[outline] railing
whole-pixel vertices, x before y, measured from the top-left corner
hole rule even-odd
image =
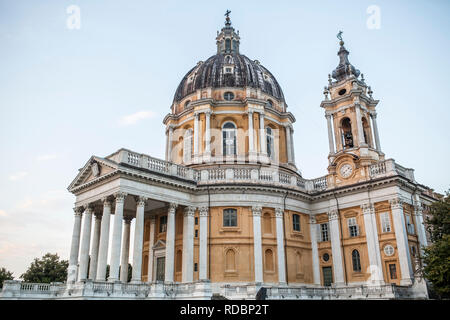
[[[112,161],[125,162],[131,166],[144,168],[148,170],[182,178],[188,180],[197,185],[221,182],[244,181],[262,185],[267,184],[279,184],[284,185],[302,192],[314,193],[326,190],[331,187],[328,183],[328,176],[308,180],[302,178],[299,174],[282,170],[276,167],[259,167],[251,166],[245,167],[227,166],[227,165],[214,168],[198,169],[191,168],[130,151],[125,149],[122,149],[109,157]],[[405,168],[397,164],[392,159],[388,159],[369,166],[369,174],[370,178],[377,178],[398,175],[400,175],[414,182],[414,174],[412,169]]]
[[[20,288],[21,291],[26,291],[41,292],[50,291],[50,288],[51,284],[41,283],[21,283]]]

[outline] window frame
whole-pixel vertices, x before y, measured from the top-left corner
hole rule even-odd
[[[225,101],[233,101],[235,98],[235,94],[231,91],[226,91],[225,93],[224,91],[223,97]],[[229,98],[226,97],[231,97]]]
[[[222,227],[227,228],[232,227],[230,228],[234,228],[238,226],[238,216],[237,209],[233,208],[225,208],[227,209],[223,209],[222,214],[223,217],[222,222],[223,222]],[[231,216],[230,218],[230,214],[234,214],[234,216]],[[235,225],[232,224],[232,222],[235,222]]]
[[[266,132],[266,144],[267,154],[270,159],[275,160],[275,141],[274,137],[273,130],[270,126],[268,126],[265,128]],[[269,132],[270,130],[270,134]]]
[[[353,272],[362,272],[361,259],[359,251],[357,249],[353,249],[351,254],[352,256],[352,266]],[[355,254],[356,252],[356,256]]]
[[[330,241],[329,238],[329,229],[328,222],[323,223],[319,224],[320,228],[320,242],[325,242]],[[324,226],[326,227],[325,229],[323,228]],[[326,235],[324,238],[324,234]]]
[[[382,233],[385,233],[392,232],[392,228],[390,219],[389,212],[384,212],[380,213],[380,221],[381,225]]]
[[[301,218],[299,214],[293,214],[292,217],[292,225],[293,231],[297,232],[301,232]],[[296,229],[296,227],[298,224],[298,229]],[[298,221],[295,220],[298,219]]]
[[[349,217],[351,218],[347,218],[347,223],[348,227],[349,237],[356,237],[360,235],[359,230],[359,225],[358,225],[356,217]]]
[[[183,137],[183,161],[184,163],[188,163],[192,162],[193,152],[193,132],[192,128],[188,128],[184,134]],[[187,151],[191,151],[189,153],[189,155]]]
[[[237,156],[238,143],[237,142],[237,127],[235,123],[231,121],[227,121],[223,123],[222,128],[222,155],[225,157]],[[225,136],[227,136],[227,132],[229,132],[233,134],[234,143],[233,144],[233,150],[234,152],[230,154],[227,151],[227,145],[225,141],[225,140],[230,138]],[[231,124],[235,127],[233,128],[225,128],[226,124]]]
[[[159,217],[159,233],[165,233],[167,230],[167,216],[165,215]],[[164,229],[163,227],[164,225]]]

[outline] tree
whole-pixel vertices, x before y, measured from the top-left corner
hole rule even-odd
[[[429,233],[432,244],[426,248],[424,248],[424,256],[423,261],[425,265],[424,270],[424,275],[432,284],[433,290],[442,298],[450,298],[450,189],[442,199],[433,203],[430,208],[430,212],[431,218],[427,218],[427,230]]]
[[[35,258],[33,262],[25,273],[20,276],[25,282],[45,283],[56,282],[66,282],[67,276],[68,260],[59,260],[58,254],[46,253],[41,259]]]
[[[3,282],[6,280],[14,280],[13,273],[9,271],[5,268],[2,267],[0,270],[0,288],[4,287],[3,286]]]

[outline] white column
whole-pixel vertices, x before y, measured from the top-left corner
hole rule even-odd
[[[291,151],[292,163],[295,164],[295,152],[293,136],[294,131],[292,126],[290,126],[290,147]]]
[[[193,139],[194,139],[193,143],[194,149],[194,159],[198,159],[199,151],[199,114],[198,112],[194,112],[194,135]]]
[[[267,145],[265,128],[264,123],[264,113],[260,112],[260,126],[259,124],[260,130],[260,151],[263,156],[267,156]]]
[[[102,220],[102,216],[101,214],[97,214],[95,215],[94,224],[94,232],[92,241],[91,252],[91,259],[89,269],[89,279],[95,280],[96,278],[98,262],[99,245],[100,241],[101,225]]]
[[[175,234],[175,210],[178,205],[174,203],[170,203],[167,220],[166,241],[165,267],[165,282],[174,282],[174,256]]]
[[[125,193],[116,193],[115,196],[115,209],[114,224],[112,238],[111,249],[110,272],[109,276],[108,281],[114,282],[119,280],[120,255],[121,247],[122,227],[123,213],[124,203],[126,195]]]
[[[342,251],[340,237],[340,232],[338,216],[338,210],[334,209],[328,212],[330,231],[332,252],[333,260],[334,284],[340,285],[344,284],[344,273],[342,257]]]
[[[253,153],[255,152],[254,147],[254,138],[253,119],[253,110],[248,110],[248,129],[249,147],[249,153]]]
[[[89,250],[90,246],[91,230],[92,218],[93,208],[89,206],[85,210],[84,214],[83,233],[81,241],[80,256],[80,265],[78,279],[80,281],[86,280],[87,276],[89,260]]]
[[[167,161],[171,162],[172,160],[172,142],[173,132],[173,128],[170,124],[169,126],[168,143],[168,154]]]
[[[290,163],[292,163],[292,153],[291,146],[292,148],[291,141],[291,130],[290,125],[286,125],[285,127],[286,143],[287,156],[288,160],[287,162]]]
[[[365,204],[361,206],[363,213],[367,247],[369,259],[369,271],[371,275],[369,280],[371,284],[379,285],[384,283],[382,269],[383,271],[380,252],[378,244],[378,235],[376,223],[374,226],[374,221],[373,217],[375,214],[375,210],[372,204]]]
[[[183,230],[183,245],[182,278],[182,282],[193,282],[193,258],[194,244],[193,240],[194,236],[194,219],[195,207],[190,206],[185,208],[184,213],[184,218],[185,222]]]
[[[144,227],[144,213],[145,205],[147,198],[138,196],[136,200],[137,204],[134,239],[133,256],[133,260],[132,267],[133,265],[132,274],[132,282],[142,282],[142,259],[143,249]]]
[[[199,280],[204,280],[208,279],[208,242],[207,238],[208,232],[207,228],[208,222],[208,217],[209,213],[208,211],[208,207],[202,207],[199,211],[200,219],[199,224],[200,222],[199,249]]]
[[[372,121],[373,129],[375,138],[376,150],[380,151],[381,153],[381,149],[379,136],[377,124],[376,119],[377,115],[376,113],[372,113],[370,114]]]
[[[313,274],[314,284],[319,285],[320,285],[321,282],[320,277],[321,279],[320,272],[320,266],[318,253],[318,249],[317,238],[318,240],[317,227],[316,220],[314,216],[310,216],[310,230],[311,240],[312,256],[313,270]]]
[[[391,200],[390,201],[391,208],[396,239],[397,245],[398,255],[401,273],[401,278],[400,285],[410,285],[412,282],[412,275],[413,273],[412,268],[411,257],[410,257],[408,241],[403,210],[403,201],[398,197]]]
[[[358,136],[358,146],[363,146],[361,145],[365,144],[364,139],[364,134],[362,124],[361,113],[359,104],[355,104],[354,109],[355,107],[356,121]]]
[[[414,216],[415,222],[418,232],[418,238],[420,245],[421,254],[423,254],[423,247],[425,247],[428,245],[426,236],[423,218],[422,202],[421,204],[420,198],[418,194],[414,194]]]
[[[210,112],[209,110],[205,112],[206,119],[206,123],[205,140],[205,155],[208,157],[212,156],[211,155],[210,143],[211,139],[210,126],[210,122],[211,110]]]
[[[74,218],[74,223],[72,235],[71,248],[69,261],[67,282],[72,283],[77,280],[78,270],[78,261],[80,241],[81,229],[81,224],[83,208],[81,207],[74,208],[75,213]]]
[[[147,271],[148,277],[147,276],[148,282],[152,282],[153,280],[153,269],[154,253],[153,248],[154,244],[155,232],[156,221],[156,217],[157,216],[153,215],[150,218],[150,231],[149,248],[148,269],[148,273]]]
[[[121,258],[120,271],[120,281],[124,283],[128,283],[128,269],[129,259],[130,239],[131,223],[132,217],[126,216],[124,216],[123,221],[123,233]],[[134,266],[133,264],[133,268],[134,270]]]
[[[257,283],[263,283],[263,268],[262,249],[261,226],[261,213],[262,209],[261,206],[252,206],[253,221],[253,225],[254,245],[254,259],[255,281]]]
[[[329,146],[330,154],[334,154],[335,153],[334,144],[333,133],[331,119],[331,114],[326,114],[325,116],[327,120],[328,136],[329,142]]]
[[[275,208],[276,224],[277,247],[278,270],[278,280],[280,284],[285,284],[286,282],[285,248],[284,247],[284,232],[283,227],[284,211],[280,208]]]
[[[104,197],[103,202],[103,211],[101,223],[100,241],[98,258],[98,262],[96,280],[99,281],[105,281],[106,277],[107,260],[109,243],[109,234],[110,224],[111,208],[112,204],[111,201]]]

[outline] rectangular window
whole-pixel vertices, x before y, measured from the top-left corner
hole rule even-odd
[[[293,214],[293,230],[296,231],[301,231],[300,226],[300,215],[296,214]]]
[[[394,280],[395,279],[397,279],[396,266],[396,264],[389,264],[389,268],[390,278]]]
[[[390,222],[389,213],[387,212],[383,213],[380,214],[380,215],[382,230],[383,233],[387,232],[391,232],[391,226]]]
[[[195,225],[198,225],[198,217],[195,217]]]
[[[159,232],[161,233],[166,232],[167,228],[167,216],[162,216],[160,217]]]
[[[350,218],[346,221],[348,221],[349,233],[350,237],[355,237],[359,235],[359,230],[358,226],[356,222],[356,218],[354,217],[352,218]]]
[[[406,219],[407,231],[408,233],[413,235],[414,233],[415,235],[414,225],[412,224],[411,217],[408,213],[406,216],[405,214]]]
[[[328,223],[322,223],[324,224],[320,224],[321,234],[320,241],[324,242],[325,241],[329,241],[328,228]]]
[[[198,230],[195,230],[195,238],[199,237],[198,236]]]
[[[236,227],[237,225],[237,210],[235,209],[225,209],[223,212],[223,226],[226,227]]]
[[[194,272],[197,272],[198,270],[198,264],[196,263],[194,263]]]

